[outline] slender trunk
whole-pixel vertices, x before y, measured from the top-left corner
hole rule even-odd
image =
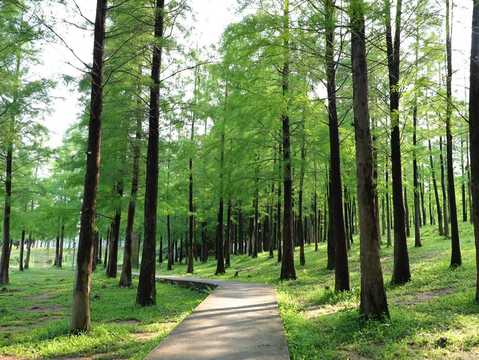
[[[405,212],[403,196],[401,151],[400,130],[399,125],[400,119],[399,112],[400,94],[399,90],[400,70],[400,44],[402,4],[402,0],[397,0],[396,4],[395,27],[394,41],[392,35],[390,9],[390,0],[385,0],[386,24],[386,38],[388,59],[390,98],[391,138],[392,189],[393,191],[393,209],[394,215],[393,219],[394,237],[394,261],[392,283],[397,284],[402,284],[409,281],[411,277],[409,264],[409,260],[405,227]]]
[[[24,258],[24,250],[25,236],[26,234],[25,229],[23,229],[21,235],[20,245],[19,264],[19,271],[24,271],[24,266],[23,262]]]
[[[447,93],[446,116],[446,139],[447,167],[448,193],[451,227],[451,257],[450,266],[454,268],[460,266],[462,262],[461,255],[460,243],[457,216],[457,211],[455,190],[454,175],[452,133],[451,127],[452,103],[452,59],[451,38],[450,23],[451,25],[450,12],[450,0],[446,0],[446,37],[447,73],[447,83],[446,87]]]
[[[136,303],[141,306],[150,306],[156,304],[156,281],[155,277],[156,271],[156,235],[157,221],[158,167],[159,123],[159,104],[160,82],[160,74],[162,59],[162,47],[157,42],[153,49],[150,92],[148,145],[147,155],[144,219],[144,235],[141,265],[137,294]],[[164,16],[164,0],[156,0],[154,34],[155,39],[159,41],[163,38]]]
[[[32,236],[31,232],[30,231],[27,243],[27,248],[24,265],[24,270],[25,270],[29,269],[31,252],[31,248],[33,243]]]
[[[440,149],[440,158],[441,180],[441,185],[443,202],[444,218],[444,236],[449,237],[449,228],[448,203],[446,186],[445,171],[443,155],[443,140],[441,136],[440,138],[440,143],[439,141]]]
[[[429,139],[428,143],[429,153],[429,157],[431,170],[431,174],[433,186],[436,205],[438,223],[439,235],[443,235],[444,234],[443,225],[443,220],[441,206],[439,196],[437,183],[436,179],[434,163],[432,153],[432,149],[431,142]]]
[[[283,215],[283,250],[281,266],[281,271],[280,280],[289,280],[296,279],[296,274],[294,264],[293,224],[292,197],[292,167],[289,109],[289,81],[290,65],[289,42],[289,0],[284,0],[283,29],[284,41],[283,45],[284,55],[284,60],[282,72],[282,94],[284,105],[281,116],[282,125],[283,155],[283,181],[284,195],[283,204],[284,208]]]
[[[109,255],[106,272],[107,277],[112,278],[116,278],[117,274],[118,266],[118,252],[120,232],[121,218],[122,209],[121,208],[121,202],[123,194],[123,184],[119,181],[116,186],[117,198],[118,204],[116,207],[114,219],[112,225],[112,238],[110,242]]]
[[[91,325],[90,304],[90,297],[92,266],[93,239],[95,230],[96,202],[99,178],[101,136],[101,119],[103,100],[103,60],[105,36],[105,24],[107,8],[107,0],[97,0],[94,40],[93,61],[91,76],[91,104],[88,139],[85,180],[80,225],[80,230],[78,246],[76,278],[73,296],[71,331],[77,333],[88,331]]]
[[[414,215],[415,237],[415,247],[422,247],[421,239],[420,226],[419,191],[418,173],[417,156],[417,109],[417,98],[415,98],[415,104],[413,110],[413,170],[414,204]],[[417,48],[416,50],[416,63],[417,61]]]
[[[303,196],[304,186],[305,168],[306,154],[305,123],[305,118],[303,114],[300,126],[301,135],[301,151],[301,157],[299,181],[300,181],[299,187],[298,200],[298,236],[300,251],[300,265],[303,266],[305,265],[305,253],[304,249],[305,243],[305,236],[303,224]]]
[[[136,118],[135,139],[132,145],[133,154],[132,175],[130,196],[128,210],[125,241],[122,269],[119,285],[121,287],[132,287],[132,249],[134,224],[136,209],[137,196],[139,185],[139,167],[141,152],[142,128],[142,123],[144,114],[140,103],[138,103],[138,112]],[[139,85],[137,90],[141,91],[141,87]],[[141,65],[139,68],[139,73],[141,73]]]
[[[229,268],[231,266],[230,261],[231,240],[232,232],[232,203],[231,199],[228,200],[227,217],[227,227],[226,231],[225,252],[225,268]]]
[[[479,105],[477,101],[479,97],[479,6],[479,2],[474,1],[473,6],[471,51],[470,60],[470,86],[469,109],[469,123],[470,145],[470,166],[471,176],[472,208],[471,217],[473,219],[476,253],[476,288],[475,301],[479,304]]]
[[[462,214],[463,222],[467,222],[468,220],[467,215],[467,211],[466,190],[465,178],[464,159],[464,142],[462,134],[460,138],[461,161],[461,185],[462,207]]]
[[[220,143],[220,164],[219,175],[220,179],[219,190],[219,205],[217,217],[216,236],[216,255],[217,263],[215,275],[225,274],[224,249],[224,174],[225,152],[225,127],[226,117],[221,124]],[[226,114],[228,96],[227,89],[225,92],[225,112]]]
[[[353,96],[355,128],[357,175],[357,191],[360,216],[360,251],[361,281],[360,312],[366,319],[375,318],[381,319],[389,316],[386,294],[384,287],[382,271],[380,262],[378,240],[378,232],[374,200],[374,186],[372,177],[373,169],[368,103],[368,75],[366,55],[366,42],[364,16],[364,5],[362,0],[351,0],[351,42],[353,82]]]

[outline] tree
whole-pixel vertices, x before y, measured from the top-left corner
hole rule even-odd
[[[472,192],[473,210],[471,214],[473,220],[476,254],[476,264],[477,274],[475,300],[479,304],[479,107],[477,101],[479,94],[479,6],[479,2],[475,0],[473,2],[472,27],[470,63],[470,83],[469,106],[469,124],[470,146],[471,191]]]
[[[160,81],[160,74],[162,59],[162,49],[161,44],[154,44],[151,73],[152,83],[150,87],[149,127],[148,136],[147,164],[146,177],[144,220],[144,236],[142,257],[138,289],[136,303],[142,306],[150,306],[156,304],[156,280],[155,276],[156,270],[156,238],[157,216],[158,176],[158,155],[159,133],[159,103]],[[164,0],[157,0],[155,7],[155,14],[154,37],[157,42],[161,41],[163,37],[164,25]]]
[[[392,283],[397,284],[402,284],[409,281],[411,277],[409,265],[409,259],[405,227],[405,213],[403,193],[401,152],[400,131],[399,127],[400,117],[399,107],[400,97],[399,87],[400,71],[401,18],[402,12],[402,0],[397,0],[396,4],[395,27],[394,39],[392,34],[391,15],[391,4],[390,0],[385,0],[385,13],[387,53],[389,76],[390,115],[391,121],[391,153],[392,179],[394,223],[394,261]]]
[[[350,290],[349,281],[349,277],[348,260],[343,212],[343,203],[340,158],[340,145],[338,123],[336,104],[336,65],[334,59],[334,34],[336,26],[335,0],[325,0],[326,50],[325,58],[326,64],[328,102],[330,149],[330,178],[331,226],[331,232],[335,246],[335,287],[336,291]]]
[[[282,159],[283,169],[283,187],[284,191],[283,204],[283,245],[280,280],[292,280],[296,279],[296,274],[294,265],[293,226],[292,200],[291,149],[290,124],[289,113],[289,78],[290,66],[289,43],[290,20],[289,19],[289,0],[284,0],[283,28],[282,28],[284,59],[282,71],[282,87],[283,101],[281,118],[282,126],[282,145],[283,155]]]
[[[101,125],[101,120],[103,101],[103,61],[105,37],[105,29],[107,6],[107,0],[97,0],[94,36],[94,44],[93,65],[91,71],[91,102],[90,119],[88,129],[88,138],[86,168],[84,183],[83,200],[81,214],[77,259],[77,268],[73,296],[73,301],[71,327],[72,332],[77,333],[89,330],[91,325],[90,304],[91,275],[92,271],[93,238],[95,233],[96,201],[99,180]]]
[[[446,143],[447,165],[447,180],[448,188],[449,212],[449,216],[451,224],[451,260],[450,265],[452,268],[460,266],[462,262],[461,257],[459,234],[457,215],[457,210],[454,177],[452,133],[451,128],[452,102],[452,54],[450,18],[450,0],[446,0],[446,47],[447,69],[446,92],[447,90],[446,119]]]
[[[351,0],[350,9],[351,33],[351,46],[353,85],[353,95],[355,126],[358,201],[360,225],[360,248],[361,282],[360,312],[365,318],[369,319],[389,317],[387,302],[379,256],[378,233],[374,201],[373,166],[371,143],[370,124],[368,105],[368,73],[366,55],[366,42],[364,16],[364,4],[362,0]]]

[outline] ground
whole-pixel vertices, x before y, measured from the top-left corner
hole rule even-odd
[[[23,273],[13,271],[11,275],[11,285],[0,289],[0,359],[54,358],[59,359],[142,359],[185,317],[199,304],[206,295],[187,289],[161,284],[157,285],[158,306],[149,308],[142,308],[135,305],[136,283],[132,289],[118,289],[118,279],[107,279],[101,270],[94,277],[92,295],[92,311],[93,329],[88,335],[72,336],[68,335],[71,298],[73,282],[73,273],[71,269],[59,270],[52,268],[33,268]]]
[[[406,285],[395,287],[390,285],[392,262],[392,248],[382,247],[382,261],[391,317],[391,321],[387,323],[361,323],[357,309],[359,300],[359,268],[357,239],[350,253],[350,266],[352,291],[340,294],[334,294],[334,273],[326,270],[326,248],[322,243],[317,253],[312,245],[306,248],[306,267],[301,267],[296,257],[298,281],[280,283],[278,279],[280,268],[275,259],[269,259],[267,254],[260,254],[257,260],[242,256],[233,258],[231,268],[220,278],[273,284],[277,289],[281,313],[287,333],[290,352],[293,360],[334,359],[470,359],[479,359],[479,305],[474,304],[475,278],[475,253],[471,226],[463,223],[461,230],[463,266],[455,270],[449,269],[450,251],[450,240],[437,235],[436,227],[425,227],[422,232],[423,238],[423,247],[415,249],[413,239],[409,238],[409,247],[412,281]],[[196,265],[195,272],[197,276],[214,278],[215,265],[213,259],[207,264]],[[185,272],[184,266],[176,266],[174,272],[180,274]]]
[[[232,258],[232,266],[221,279],[271,284],[277,288],[281,314],[287,334],[289,349],[294,360],[335,359],[479,359],[479,305],[474,304],[475,278],[475,253],[471,225],[461,224],[461,239],[463,266],[454,270],[449,268],[450,240],[437,235],[436,227],[424,227],[423,232],[423,247],[415,249],[413,239],[409,238],[409,247],[412,281],[406,285],[394,287],[390,285],[392,261],[392,248],[382,247],[381,253],[391,317],[391,321],[386,323],[362,323],[358,315],[359,279],[358,247],[357,238],[350,253],[350,266],[352,291],[340,294],[334,294],[334,273],[326,270],[326,246],[321,244],[317,253],[312,245],[306,248],[306,266],[302,268],[296,258],[298,281],[280,283],[278,279],[280,268],[275,259],[269,259],[266,252],[256,259],[240,256]],[[185,316],[200,302],[204,295],[186,289],[158,284],[158,304],[157,308],[143,309],[134,306],[135,290],[122,290],[117,288],[117,280],[107,280],[101,271],[94,276],[93,309],[94,330],[89,336],[67,337],[72,281],[72,270],[59,271],[51,268],[36,268],[22,274],[15,271],[12,275],[12,285],[0,291],[0,355],[49,358],[78,358],[94,354],[101,358],[141,358],[151,349]],[[195,276],[214,278],[215,263],[212,257],[207,264],[195,264]],[[177,265],[171,274],[186,274],[185,265]],[[159,267],[158,273],[167,274],[164,264]]]

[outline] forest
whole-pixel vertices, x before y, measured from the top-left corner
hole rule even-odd
[[[479,0],[0,0],[0,245],[0,359],[24,359],[309,360],[318,359],[479,359]],[[57,59],[76,71],[53,77],[48,71],[60,66]],[[82,33],[82,40],[72,41],[68,31]],[[215,27],[221,30],[216,39],[207,32]],[[81,47],[88,48],[88,59],[80,55]]]

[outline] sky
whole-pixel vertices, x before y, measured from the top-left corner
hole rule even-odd
[[[50,138],[49,145],[53,147],[59,146],[67,129],[77,120],[81,110],[79,103],[79,95],[74,85],[67,86],[62,79],[64,74],[78,79],[83,73],[79,70],[83,67],[77,57],[85,63],[91,63],[92,53],[92,33],[70,25],[62,25],[61,19],[65,19],[70,22],[81,23],[81,19],[76,12],[66,12],[63,6],[57,5],[45,10],[52,18],[59,19],[56,29],[71,49],[69,49],[59,41],[53,41],[43,45],[39,64],[34,67],[33,72],[46,78],[58,80],[57,87],[51,91],[52,101],[49,107],[49,113],[45,115],[44,123],[50,131]],[[217,44],[223,32],[228,24],[239,19],[234,11],[236,0],[189,0],[195,16],[195,26],[197,30],[192,40],[201,47]],[[470,50],[471,12],[472,5],[470,0],[455,0],[453,38],[454,93],[459,97],[463,99],[465,79],[468,79],[468,55]],[[77,2],[81,8],[82,14],[90,19],[94,19],[96,0],[82,0]],[[73,2],[69,0],[65,1],[73,7]]]
[[[54,41],[43,45],[39,64],[34,68],[33,73],[49,79],[54,79],[58,82],[56,88],[50,92],[52,96],[52,101],[49,107],[50,111],[45,116],[44,123],[50,131],[50,137],[49,146],[58,147],[62,142],[63,137],[69,127],[77,120],[81,110],[79,103],[79,95],[74,85],[67,86],[63,80],[63,74],[78,78],[82,75],[80,58],[84,63],[92,63],[92,33],[70,25],[61,25],[61,19],[66,19],[70,22],[76,21],[81,24],[81,19],[78,14],[66,12],[63,6],[54,6],[47,10],[47,14],[59,20],[56,27],[57,31],[73,51],[75,55],[60,41]],[[236,0],[189,0],[195,15],[195,26],[197,30],[192,41],[200,47],[207,46],[218,43],[227,25],[237,19],[234,9]],[[95,0],[76,1],[80,5],[82,14],[89,19],[95,19]]]

